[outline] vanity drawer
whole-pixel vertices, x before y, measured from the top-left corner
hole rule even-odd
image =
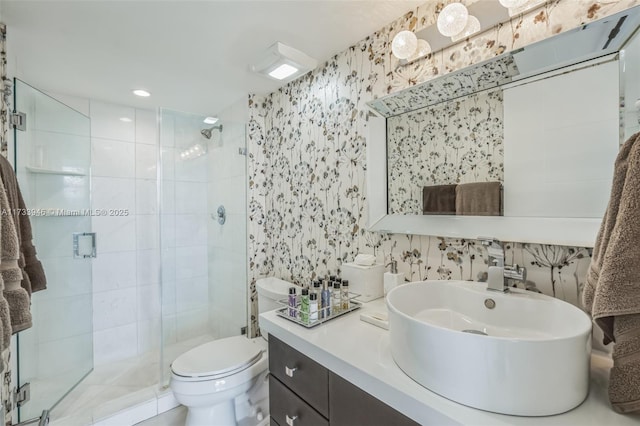
[[[270,423],[287,426],[328,426],[329,424],[325,418],[304,401],[275,378],[272,375],[269,380],[269,386],[270,416],[274,420]]]
[[[316,362],[269,334],[269,372],[325,417],[329,417],[328,408],[328,370]],[[279,419],[275,419],[282,426],[287,426]]]
[[[419,424],[337,375],[330,371],[329,378],[330,412],[329,420],[332,426],[419,426]]]

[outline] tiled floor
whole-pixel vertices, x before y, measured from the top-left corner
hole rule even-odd
[[[161,398],[167,394],[167,389],[163,389],[158,386],[160,371],[159,353],[155,351],[135,358],[97,367],[51,411],[51,423],[55,426],[87,426],[127,408]],[[172,360],[189,349],[203,343],[213,340],[213,336],[205,335],[172,345],[164,350],[166,360]]]
[[[162,414],[156,416],[152,418],[137,424],[137,426],[184,426],[186,418],[187,413],[187,409],[183,406],[179,406]]]

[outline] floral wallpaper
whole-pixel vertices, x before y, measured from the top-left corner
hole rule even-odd
[[[502,89],[496,89],[470,95],[447,102],[387,118],[387,146],[388,156],[387,181],[389,186],[388,199],[389,212],[396,214],[422,214],[422,188],[426,186],[480,182],[504,182],[503,149]]]
[[[397,62],[390,54],[390,42],[396,33],[405,29],[417,30],[434,23],[445,2],[428,2],[330,59],[311,73],[266,96],[249,95],[249,232],[250,292],[252,302],[252,334],[257,333],[256,278],[273,275],[305,286],[312,277],[338,272],[343,261],[352,261],[357,253],[374,253],[380,262],[396,259],[407,280],[436,279],[483,279],[487,269],[486,253],[477,241],[413,235],[386,235],[367,232],[366,157],[368,101],[481,61],[636,5],[640,0],[603,1],[587,0],[554,0],[477,36],[449,47],[406,67],[398,67]],[[527,287],[577,304],[590,258],[589,248],[512,243],[507,244],[507,262],[526,266],[528,271]]]
[[[10,81],[7,77],[6,64],[7,66],[6,43],[6,25],[0,22],[0,124],[0,155],[7,156],[8,122],[9,99],[11,94],[11,85]],[[11,357],[10,347],[2,352],[0,361],[3,365],[2,380],[2,384],[0,390],[1,403],[4,408],[4,413],[5,417],[4,422],[8,425],[12,424],[13,411],[12,396],[12,380]]]

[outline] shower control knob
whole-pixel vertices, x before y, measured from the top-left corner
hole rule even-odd
[[[258,410],[256,416],[257,421],[262,421],[264,418],[264,416],[261,410]]]

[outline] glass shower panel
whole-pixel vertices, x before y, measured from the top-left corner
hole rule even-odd
[[[33,327],[18,334],[18,387],[30,382],[31,400],[19,409],[19,421],[36,417],[45,409],[50,410],[93,368],[92,309],[92,276],[90,256],[92,236],[83,237],[86,248],[81,240],[80,249],[89,250],[74,257],[73,233],[91,233],[90,194],[90,163],[91,153],[90,118],[17,79],[15,85],[15,105],[17,110],[26,114],[26,131],[16,130],[14,135],[16,172],[27,208],[31,210],[30,218],[33,230],[34,242],[47,277],[47,289],[32,294]]]
[[[169,381],[169,366],[178,355],[200,344],[231,335],[239,335],[246,324],[247,295],[246,284],[246,157],[239,152],[238,139],[244,149],[244,124],[221,122],[205,125],[203,116],[164,109],[159,110],[161,170],[160,188],[160,245],[162,256],[162,382],[165,386]],[[224,209],[226,221],[222,226],[218,221],[218,209],[221,205]],[[224,189],[225,197],[213,196]]]

